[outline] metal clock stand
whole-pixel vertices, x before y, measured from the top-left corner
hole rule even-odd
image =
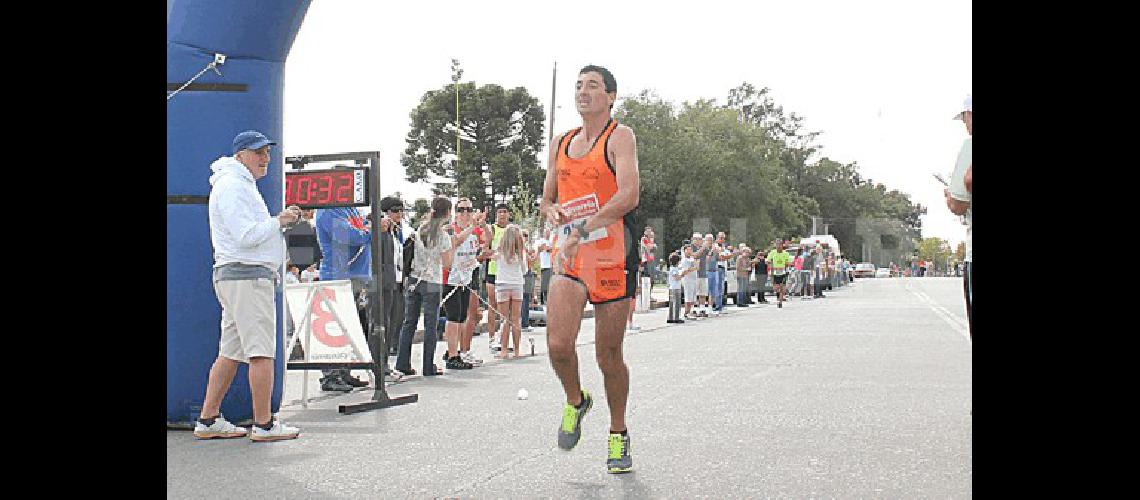
[[[373,372],[376,388],[371,400],[359,403],[338,405],[338,411],[342,414],[350,414],[418,402],[418,394],[411,394],[392,396],[388,394],[385,387],[384,368],[378,360],[387,355],[386,337],[383,333],[377,319],[382,317],[383,305],[380,254],[380,242],[378,233],[380,212],[379,206],[380,188],[379,151],[365,152],[294,156],[289,157],[285,160],[293,169],[300,170],[310,163],[352,161],[355,166],[366,166],[368,170],[368,178],[370,186],[366,189],[371,207],[370,219],[372,227],[378,230],[371,233],[372,279],[368,289],[369,298],[367,315],[369,319],[368,346],[372,354],[371,368]],[[326,206],[313,208],[326,208],[331,205]]]

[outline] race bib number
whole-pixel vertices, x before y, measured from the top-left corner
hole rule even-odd
[[[570,200],[560,206],[571,220],[571,222],[560,227],[560,233],[564,237],[570,234],[573,230],[572,225],[583,221],[599,212],[600,207],[596,193],[590,193],[590,194]],[[579,243],[588,243],[600,240],[607,237],[608,233],[605,227],[601,227],[590,232],[587,237],[581,239]]]

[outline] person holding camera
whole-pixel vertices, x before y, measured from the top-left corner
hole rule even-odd
[[[947,207],[953,213],[964,217],[967,227],[967,236],[965,240],[964,275],[964,291],[970,336],[972,340],[972,96],[967,96],[963,103],[963,110],[954,117],[955,120],[961,120],[964,124],[969,135],[962,144],[950,182],[950,186],[943,191]]]
[[[403,243],[410,230],[406,231],[402,219],[404,208],[402,201],[398,198],[390,196],[380,200],[381,217],[379,221],[380,264],[382,303],[381,320],[387,352],[383,353],[385,360],[385,372],[391,374],[389,359],[396,355],[400,329],[403,323],[404,313],[404,296]]]

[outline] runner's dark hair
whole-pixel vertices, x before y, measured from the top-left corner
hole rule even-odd
[[[591,64],[584,67],[580,70],[579,75],[589,72],[596,72],[602,75],[606,93],[617,93],[617,87],[616,80],[611,72],[606,68],[596,65]],[[610,107],[611,111],[613,106],[611,103]]]

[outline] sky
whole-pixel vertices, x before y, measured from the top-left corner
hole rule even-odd
[[[410,125],[410,113],[425,92],[450,84],[452,57],[461,60],[464,82],[526,88],[550,113],[552,66],[558,62],[555,133],[581,125],[572,100],[577,70],[590,63],[608,67],[617,79],[619,101],[647,89],[676,104],[708,97],[724,104],[728,91],[746,81],[769,90],[775,103],[804,118],[805,129],[820,131],[821,155],[846,163],[857,162],[863,177],[903,192],[929,209],[923,220],[923,235],[942,237],[954,245],[965,239],[965,226],[945,208],[941,185],[931,175],[936,172],[949,179],[959,148],[968,135],[962,122],[951,120],[972,90],[972,5],[970,1],[913,2],[787,1],[708,1],[670,6],[651,1],[576,3],[519,1],[451,1],[383,2],[359,0],[313,0],[285,64],[283,156],[380,150],[382,193],[402,192],[406,203],[430,195],[430,184],[406,182],[399,160]]]

